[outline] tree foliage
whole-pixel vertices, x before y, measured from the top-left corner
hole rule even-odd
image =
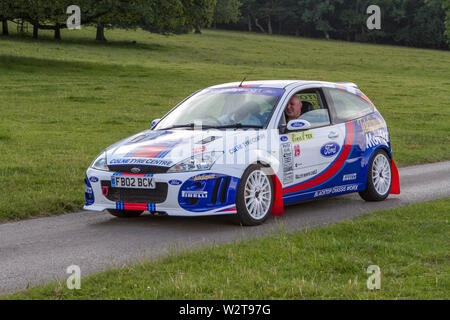
[[[241,17],[237,23],[223,23],[218,26],[224,28],[291,35],[340,39],[351,41],[361,41],[433,48],[448,48],[450,36],[450,0],[318,0],[242,0],[242,5],[240,9]],[[381,30],[369,30],[365,24],[369,15],[365,12],[370,5],[378,5],[381,9],[381,16],[382,26]]]
[[[190,30],[194,27],[199,30],[203,27],[208,27],[212,22],[216,0],[110,0],[78,0],[74,2],[81,8],[81,25],[93,25],[97,27],[97,40],[105,40],[104,29],[116,27],[123,28],[134,28],[141,27],[152,32],[163,33],[186,31]],[[46,29],[55,31],[55,38],[60,39],[60,29],[67,28],[67,7],[74,4],[73,0],[0,0],[0,20],[23,20],[33,25],[35,29]]]

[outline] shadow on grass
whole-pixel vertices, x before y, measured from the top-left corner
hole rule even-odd
[[[0,54],[0,67],[1,73],[5,73],[11,72],[17,75],[17,72],[22,72],[27,74],[46,75],[60,75],[63,80],[64,75],[68,76],[77,74],[81,74],[98,76],[100,75],[122,77],[143,77],[163,75],[166,79],[180,74],[173,70],[164,69],[156,68],[144,67],[141,65],[129,65],[123,66],[106,62],[104,63],[98,62],[76,61],[29,57],[21,57],[13,55]]]
[[[135,49],[147,50],[152,51],[160,51],[165,52],[169,51],[174,48],[169,46],[165,46],[160,44],[151,43],[142,43],[132,39],[128,41],[98,41],[92,38],[83,37],[75,38],[64,38],[61,40],[56,40],[52,37],[48,35],[40,35],[38,39],[34,39],[28,34],[11,34],[7,36],[0,35],[0,40],[10,40],[18,42],[26,43],[43,44],[60,44],[65,46],[76,45],[81,45],[91,47],[101,48],[105,49],[112,48]]]

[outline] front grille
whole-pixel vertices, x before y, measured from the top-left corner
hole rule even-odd
[[[158,182],[157,181],[155,189],[142,189],[120,188],[111,188],[111,181],[101,181],[102,191],[106,186],[108,189],[108,193],[105,197],[110,200],[115,202],[136,203],[151,203],[155,204],[164,202],[166,200],[168,191],[168,183]]]
[[[151,174],[166,173],[169,169],[169,167],[156,166],[138,165],[108,165],[108,167],[110,171],[126,173],[133,173],[130,169],[136,168],[140,169],[139,174]]]

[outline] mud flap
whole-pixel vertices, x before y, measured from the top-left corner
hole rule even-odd
[[[278,175],[271,175],[274,188],[274,202],[271,213],[272,216],[282,216],[284,212],[283,199],[283,194],[282,185],[280,181],[277,176]]]
[[[394,161],[392,160],[391,159],[392,175],[392,184],[390,194],[400,194],[400,186],[399,173]]]

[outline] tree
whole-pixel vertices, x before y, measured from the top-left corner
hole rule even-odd
[[[201,27],[209,27],[211,24],[213,19],[215,4],[216,6],[216,0],[182,0],[184,11],[183,9],[183,13],[186,18],[185,19],[186,24],[194,27],[196,33],[201,34]]]
[[[443,0],[442,5],[443,10],[444,10],[446,15],[445,22],[445,34],[447,38],[447,44],[449,44],[450,46],[450,0]]]
[[[240,17],[240,12],[239,10],[242,4],[239,0],[217,0],[217,2],[214,11],[214,16],[213,18],[214,24],[219,23],[237,23]]]

